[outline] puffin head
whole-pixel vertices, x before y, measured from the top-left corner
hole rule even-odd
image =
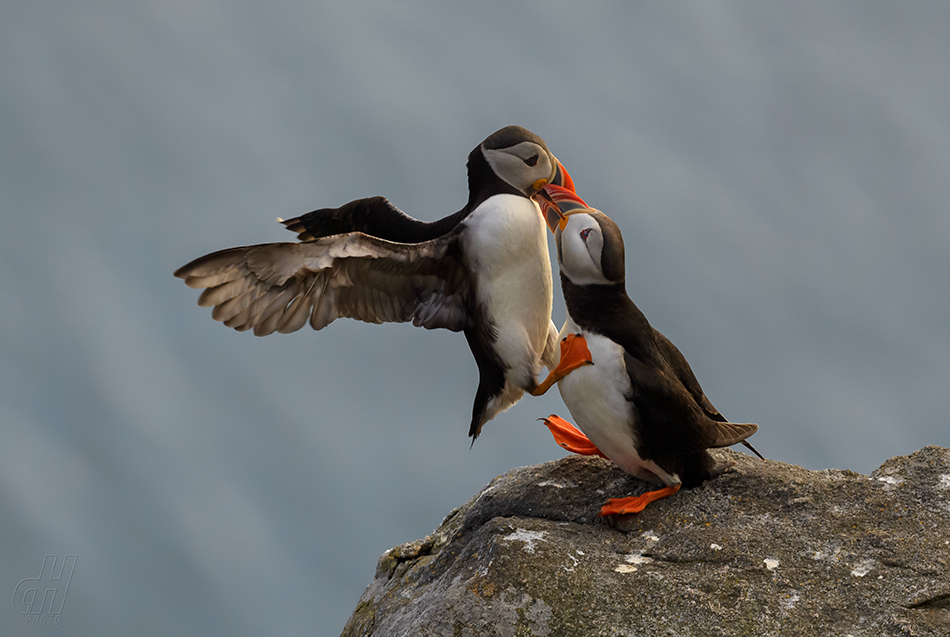
[[[528,197],[534,197],[549,183],[574,191],[573,180],[540,137],[519,126],[507,126],[488,136],[478,148],[492,171],[496,176]]]
[[[615,222],[598,210],[586,206],[576,195],[570,201],[564,201],[565,197],[561,192],[562,203],[558,206],[562,215],[555,229],[555,240],[557,248],[557,259],[560,272],[575,285],[606,285],[623,283],[625,279],[624,246],[621,233]]]

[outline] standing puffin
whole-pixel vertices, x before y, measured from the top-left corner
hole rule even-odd
[[[590,208],[570,190],[550,186],[545,189],[559,209],[544,208],[555,236],[562,288],[568,315],[561,332],[561,360],[537,391],[542,392],[557,381],[561,396],[583,434],[559,417],[552,416],[544,420],[560,444],[573,452],[605,456],[630,474],[647,481],[665,484],[665,488],[633,498],[613,499],[601,508],[600,515],[636,513],[654,500],[676,493],[681,486],[693,487],[728,470],[734,463],[717,463],[707,449],[743,443],[760,456],[745,440],[757,430],[757,425],[727,422],[704,394],[687,361],[673,343],[653,327],[625,292],[624,244],[618,226],[602,212]]]
[[[336,209],[323,209],[283,222],[302,242],[274,243],[232,248],[205,255],[178,269],[174,274],[192,288],[205,288],[197,303],[204,307],[215,306],[211,317],[239,331],[252,330],[259,336],[296,331],[308,322],[318,331],[340,316],[373,323],[410,321],[416,326],[464,332],[480,373],[469,433],[474,443],[483,425],[537,387],[536,378],[543,364],[550,367],[556,359],[557,329],[551,321],[553,283],[544,220],[535,198],[545,185],[554,184],[573,191],[571,178],[538,135],[511,125],[488,136],[468,157],[469,202],[459,211],[431,224],[408,217],[382,196],[356,200]]]

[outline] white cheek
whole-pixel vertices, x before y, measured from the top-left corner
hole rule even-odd
[[[603,284],[608,284],[609,282],[600,270],[599,265],[594,260],[587,246],[578,234],[570,233],[566,235],[562,233],[561,240],[561,258],[559,262],[559,267],[572,282],[578,285]],[[599,260],[599,253],[596,258]]]
[[[586,244],[587,250],[595,264],[597,264],[597,271],[601,270],[600,264],[602,263],[603,237],[599,232],[592,231],[589,235]]]
[[[524,180],[524,173],[525,165],[520,159],[510,154],[496,151],[486,151],[485,156],[488,163],[492,170],[498,177],[519,190],[523,187],[519,183]]]
[[[552,178],[554,173],[554,167],[550,159],[546,153],[541,153],[541,160],[536,168],[540,176],[539,178]]]
[[[539,179],[549,177],[553,171],[551,161],[547,154],[539,147],[533,144],[522,142],[509,151],[493,150],[483,150],[485,159],[495,174],[504,181],[519,190],[525,191]],[[527,165],[524,160],[533,154],[538,154],[538,163],[533,166]]]

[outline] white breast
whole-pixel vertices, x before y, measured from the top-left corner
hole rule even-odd
[[[547,340],[552,308],[553,281],[546,240],[546,229],[536,202],[524,197],[505,194],[490,197],[465,219],[467,229],[463,237],[463,249],[476,280],[477,299],[495,323],[497,330],[496,350],[502,361],[509,368],[507,396],[498,402],[508,403],[496,405],[496,413],[517,401],[524,389],[540,373],[540,358]]]
[[[625,471],[642,479],[669,484],[680,482],[678,478],[662,470],[653,462],[641,458],[636,447],[639,441],[634,428],[636,416],[634,407],[627,399],[632,390],[624,361],[624,350],[620,345],[603,336],[581,331],[569,317],[561,331],[560,339],[570,333],[581,333],[585,338],[594,364],[575,369],[558,383],[559,391],[577,426],[607,457]]]

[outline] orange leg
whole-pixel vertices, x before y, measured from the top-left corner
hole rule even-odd
[[[572,371],[587,364],[593,365],[592,357],[584,337],[578,334],[569,334],[560,342],[561,355],[560,360],[555,369],[550,372],[547,378],[530,393],[535,396],[543,395],[557,382]]]
[[[651,502],[676,494],[680,489],[680,485],[676,485],[672,487],[665,487],[655,491],[647,492],[639,496],[635,497],[615,499],[610,499],[601,509],[599,516],[631,514],[643,511]]]
[[[558,416],[552,414],[547,418],[542,419],[544,423],[549,429],[559,445],[568,451],[582,455],[598,455],[606,459],[607,457],[595,446],[589,440],[583,433],[568,422]]]

